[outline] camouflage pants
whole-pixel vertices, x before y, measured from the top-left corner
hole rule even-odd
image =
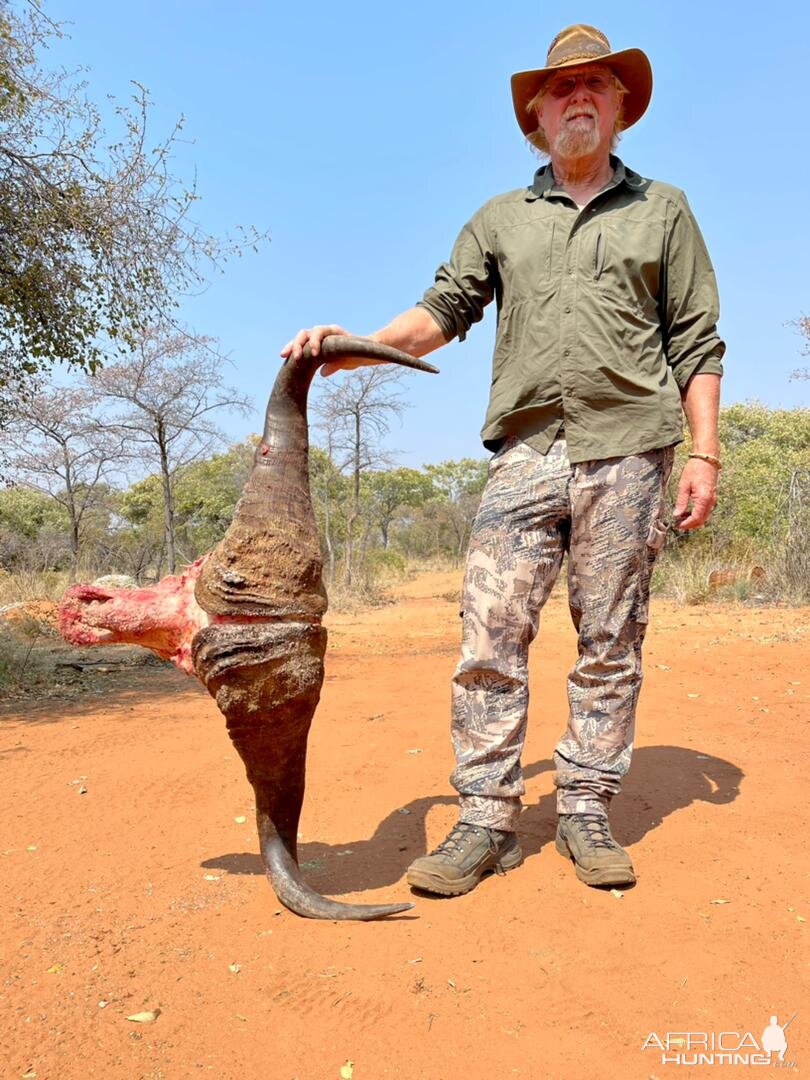
[[[565,552],[569,555],[569,607],[578,635],[578,658],[568,678],[569,723],[554,752],[558,813],[605,812],[631,762],[635,712],[642,678],[641,650],[648,617],[649,584],[655,556],[665,540],[664,495],[675,451],[672,447],[626,457],[570,464],[564,435],[559,436],[544,456],[513,436],[491,460],[488,480],[471,534],[463,591],[463,634],[461,658],[453,677],[452,740],[457,764],[450,781],[460,794],[461,820],[494,828],[514,830],[524,789],[520,760],[526,731],[528,700],[528,649],[537,632],[540,612],[557,578]]]

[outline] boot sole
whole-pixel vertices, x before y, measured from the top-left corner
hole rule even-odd
[[[406,881],[412,887],[427,892],[445,896],[455,896],[464,894],[472,890],[483,878],[497,871],[494,863],[475,871],[463,878],[455,879],[448,879],[436,874],[421,870],[409,870],[406,874]],[[523,855],[520,850],[503,857],[500,861],[500,867],[505,871],[516,868],[523,863]]]
[[[629,885],[636,884],[636,878],[632,868],[625,865],[596,867],[589,870],[580,866],[570,849],[566,841],[557,837],[555,841],[556,851],[563,857],[573,862],[577,878],[590,886],[609,885]]]

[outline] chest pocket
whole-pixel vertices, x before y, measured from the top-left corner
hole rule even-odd
[[[555,262],[554,253],[558,229],[557,223],[550,218],[529,223],[500,227],[498,237],[499,241],[498,262],[504,289],[504,304],[508,307],[539,294],[546,294],[554,285],[553,267]]]
[[[583,271],[585,276],[598,290],[607,294],[623,305],[634,307],[648,316],[656,312],[660,291],[663,250],[663,229],[654,223],[636,222],[623,218],[594,222],[595,228],[585,246]]]

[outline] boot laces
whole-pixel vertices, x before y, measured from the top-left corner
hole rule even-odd
[[[455,851],[463,852],[467,841],[478,834],[477,830],[484,827],[464,822],[459,822],[448,835],[431,853],[431,855],[452,855]],[[496,839],[491,830],[484,829],[487,835],[490,850],[495,853],[498,847]]]
[[[614,850],[618,847],[610,832],[608,817],[597,814],[578,814],[573,816],[585,826],[581,832],[582,840],[592,849],[603,849]]]

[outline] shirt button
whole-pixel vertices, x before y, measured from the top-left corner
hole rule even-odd
[[[566,357],[570,356],[571,349],[567,348],[566,348],[562,354]]]
[[[564,309],[564,310],[566,314],[571,313],[571,306],[566,306]]]

